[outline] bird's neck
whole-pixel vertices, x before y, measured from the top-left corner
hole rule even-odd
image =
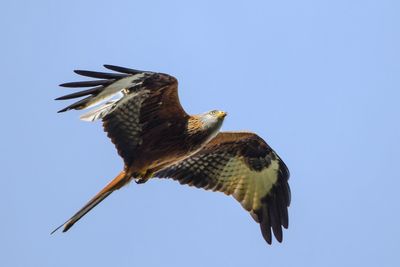
[[[190,116],[190,117],[188,121],[187,128],[188,135],[193,137],[197,139],[198,138],[200,142],[207,143],[217,135],[222,125],[222,122],[218,123],[208,124],[203,121],[200,117],[199,115]]]

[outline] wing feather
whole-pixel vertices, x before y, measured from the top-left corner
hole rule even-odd
[[[103,89],[103,87],[96,87],[94,88],[93,88],[81,91],[66,95],[57,98],[54,100],[66,100],[80,97],[90,95],[96,95],[102,91]]]
[[[74,71],[78,74],[89,77],[102,79],[103,80],[84,82],[75,82],[63,84],[61,86],[72,87],[85,87],[91,85],[101,84],[101,86],[96,87],[57,98],[57,100],[62,100],[86,96],[88,96],[59,111],[62,112],[73,109],[84,109],[105,101],[118,95],[119,99],[112,99],[104,104],[97,107],[82,116],[81,119],[88,121],[93,121],[97,119],[102,119],[104,128],[110,138],[115,145],[119,153],[124,160],[125,164],[129,166],[135,158],[137,148],[143,143],[145,144],[150,142],[157,143],[157,138],[162,137],[166,128],[165,125],[168,120],[174,123],[175,127],[171,127],[171,131],[184,132],[178,127],[184,127],[186,121],[188,116],[180,104],[177,91],[177,80],[173,77],[166,74],[142,71],[110,65],[104,65],[106,68],[121,73],[108,73],[80,70]]]
[[[58,86],[71,88],[88,87],[98,86],[103,85],[101,86],[107,85],[113,82],[115,80],[110,80],[106,79],[108,80],[99,80],[87,81],[75,82],[63,83]]]
[[[120,79],[126,77],[126,74],[112,73],[108,73],[92,71],[84,70],[74,70],[75,73],[79,75],[93,78],[108,79]]]
[[[260,225],[263,237],[270,245],[272,241],[272,231],[277,241],[282,242],[282,227],[288,228],[288,214],[287,210],[290,204],[290,192],[288,183],[289,173],[284,163],[272,149],[257,134],[242,132],[220,133],[199,152],[189,158],[158,172],[153,176],[163,178],[171,178],[178,181],[182,184],[186,184],[204,189],[223,192],[228,195],[232,195],[252,216]]]
[[[131,74],[136,74],[143,73],[144,71],[128,68],[112,65],[106,64],[105,63],[104,67],[110,70],[111,70],[122,73]]]

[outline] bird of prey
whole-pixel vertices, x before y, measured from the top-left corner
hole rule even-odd
[[[262,234],[267,243],[272,244],[272,232],[277,240],[282,243],[282,227],[288,228],[288,208],[290,203],[289,172],[285,164],[271,147],[257,134],[250,132],[219,132],[227,112],[215,110],[196,115],[190,115],[185,112],[178,99],[178,83],[176,78],[166,74],[132,69],[110,65],[103,66],[114,72],[108,73],[80,70],[75,70],[76,74],[97,79],[89,81],[63,83],[61,87],[79,88],[90,87],[92,88],[60,97],[55,100],[66,100],[80,97],[84,98],[59,111],[78,110],[94,107],[91,111],[81,116],[81,120],[92,121],[101,119],[105,130],[125,163],[123,170],[82,208],[55,231],[62,227],[64,232],[68,231],[77,221],[113,192],[134,180],[138,183],[143,183],[152,178],[170,178],[187,185],[232,195],[251,215],[260,225]]]

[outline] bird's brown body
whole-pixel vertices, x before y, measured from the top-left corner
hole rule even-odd
[[[137,183],[145,183],[150,177],[171,178],[181,183],[233,195],[260,225],[263,236],[268,243],[272,242],[271,228],[278,241],[282,241],[282,227],[288,228],[288,219],[287,208],[290,203],[290,190],[288,184],[289,173],[284,163],[265,141],[255,134],[247,132],[218,132],[227,113],[215,110],[199,115],[188,115],[180,105],[177,90],[178,84],[175,78],[166,74],[141,71],[108,65],[104,67],[120,73],[104,73],[88,71],[74,71],[80,75],[103,79],[85,82],[74,82],[60,85],[66,87],[96,87],[57,98],[61,100],[87,96],[81,100],[61,110],[63,112],[72,109],[85,109],[108,97],[123,94],[119,99],[110,101],[82,116],[83,120],[93,121],[102,118],[104,128],[124,162],[124,170],[65,223],[56,229],[64,226],[64,233],[89,211],[113,192],[135,179]]]
[[[135,159],[129,166],[125,166],[127,174],[128,172],[133,177],[143,179],[147,179],[152,177],[154,173],[163,169],[192,155],[200,150],[207,142],[210,138],[214,137],[213,133],[190,129],[192,123],[201,124],[201,122],[194,116],[190,116],[186,122],[179,125],[167,122],[167,126],[163,129],[162,134],[155,130],[151,133],[155,135],[159,134],[163,138],[153,139],[150,137],[144,138],[142,144],[137,147],[137,153],[141,155],[146,155],[145,157]],[[176,138],[184,136],[186,137],[184,139]]]

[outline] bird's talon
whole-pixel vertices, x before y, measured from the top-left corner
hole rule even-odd
[[[140,178],[138,178],[134,180],[136,184],[141,184],[145,183],[148,179]]]

